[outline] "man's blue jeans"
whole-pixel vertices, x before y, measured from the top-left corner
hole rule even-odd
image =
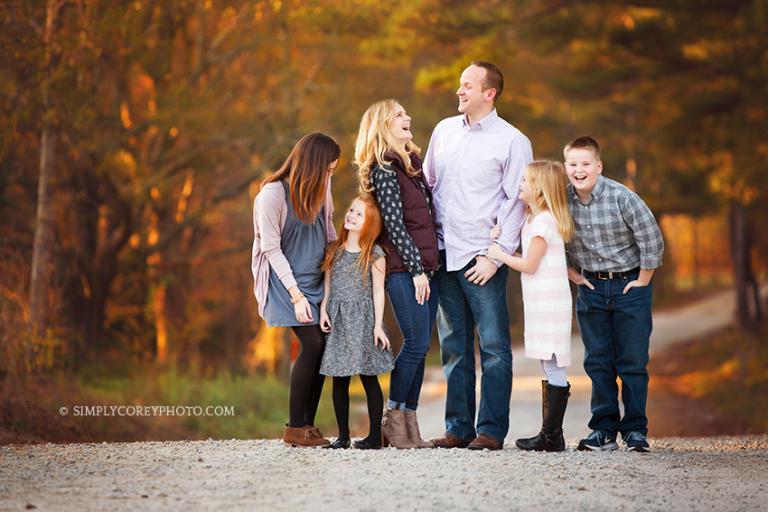
[[[647,423],[646,408],[648,385],[649,340],[652,329],[652,286],[631,288],[626,295],[621,293],[627,283],[638,278],[636,273],[624,279],[607,280],[589,279],[596,290],[591,290],[585,285],[578,286],[577,316],[583,342],[585,347],[584,368],[592,382],[591,412],[590,429],[607,431],[613,434],[637,431],[647,434]],[[624,418],[620,417],[617,376],[622,380],[622,400],[624,407]]]
[[[416,410],[424,376],[426,354],[428,350],[438,304],[438,288],[433,279],[430,283],[430,299],[420,306],[415,297],[415,289],[412,276],[407,271],[387,274],[386,287],[390,301],[403,337],[403,344],[395,362],[395,366],[391,374],[390,387],[390,402],[402,404],[409,410]]]
[[[500,441],[505,439],[509,426],[510,399],[512,382],[512,357],[506,296],[507,268],[503,265],[484,286],[479,286],[468,281],[464,273],[476,263],[473,259],[461,270],[449,272],[445,270],[445,251],[440,251],[442,266],[436,277],[440,291],[437,321],[441,347],[442,362],[447,382],[446,413],[445,419],[446,431],[461,439],[472,439],[482,433]],[[475,429],[476,398],[475,344],[475,328],[477,328],[482,372],[480,406]]]

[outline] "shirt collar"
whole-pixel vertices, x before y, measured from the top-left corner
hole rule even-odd
[[[597,178],[596,184],[592,192],[592,196],[594,199],[598,199],[605,188],[606,182],[601,173]]]
[[[470,127],[466,113],[462,118],[462,126],[467,129],[471,129],[472,128],[476,129],[485,130],[491,127],[499,117],[495,108],[493,108],[492,111],[476,123],[475,127]]]
[[[599,199],[600,195],[604,191],[606,184],[604,177],[601,174],[597,176],[597,178],[595,186],[591,192],[589,200],[585,202],[581,201],[580,197],[574,187],[570,184],[568,184],[568,188],[574,199],[584,204],[588,205],[594,200]]]

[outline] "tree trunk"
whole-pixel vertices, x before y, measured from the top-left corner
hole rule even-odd
[[[755,329],[754,315],[750,307],[750,279],[753,274],[751,266],[751,254],[747,223],[747,213],[745,207],[734,200],[731,204],[730,218],[731,230],[731,247],[736,293],[736,318],[739,328],[746,330],[751,330]]]
[[[47,327],[48,315],[48,290],[51,283],[51,273],[53,266],[54,216],[51,198],[51,189],[54,176],[55,140],[52,126],[47,121],[44,126],[41,138],[41,152],[38,185],[37,208],[30,283],[30,324],[34,334],[40,336],[44,334]]]
[[[55,154],[56,138],[54,122],[54,110],[50,92],[53,72],[53,40],[56,17],[62,2],[55,0],[48,0],[46,7],[46,15],[44,37],[45,57],[42,82],[42,97],[43,113],[38,184],[37,205],[30,282],[30,325],[33,337],[44,335],[48,325],[48,291],[52,280],[54,237],[54,214],[51,194],[55,173]],[[27,356],[31,356],[34,349],[31,345],[27,347]]]
[[[154,295],[153,306],[156,336],[156,361],[162,364],[168,362],[168,322],[166,294],[167,290],[167,285],[162,283],[155,286]]]
[[[749,221],[748,215],[746,220],[745,251],[748,262],[746,278],[750,293],[749,297],[752,301],[752,307],[750,310],[752,330],[758,332],[763,318],[762,305],[762,296],[759,281],[755,275],[751,256],[755,241],[753,223]]]
[[[85,347],[90,347],[91,351],[85,350],[90,355],[95,355],[97,358],[102,356],[104,350],[108,348],[104,334],[104,326],[106,315],[106,304],[107,294],[101,289],[97,289],[97,286],[93,286],[93,290],[91,295],[86,302],[86,310],[82,319],[83,338]],[[102,288],[101,283],[99,283],[98,288]]]

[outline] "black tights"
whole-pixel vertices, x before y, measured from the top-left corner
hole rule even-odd
[[[366,394],[370,427],[368,440],[379,443],[381,439],[381,426],[383,406],[383,394],[377,376],[359,375]],[[343,439],[349,439],[350,435],[349,428],[349,388],[351,377],[333,377],[333,404],[339,430],[339,437]]]
[[[292,327],[293,331],[299,339],[301,350],[291,372],[289,395],[289,427],[313,426],[324,383],[324,376],[319,373],[320,365],[325,346],[324,337],[318,325]]]

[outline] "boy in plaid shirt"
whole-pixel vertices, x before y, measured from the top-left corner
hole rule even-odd
[[[599,143],[588,135],[569,142],[564,149],[566,171],[570,182],[567,195],[576,235],[568,245],[569,279],[578,286],[577,317],[585,350],[584,368],[592,382],[590,435],[580,441],[578,450],[616,450],[617,432],[621,435],[628,451],[648,452],[646,407],[648,383],[649,340],[652,328],[652,290],[651,279],[656,268],[661,265],[664,246],[661,233],[653,214],[640,197],[623,185],[602,175]],[[617,375],[621,378],[624,417],[619,414]]]

